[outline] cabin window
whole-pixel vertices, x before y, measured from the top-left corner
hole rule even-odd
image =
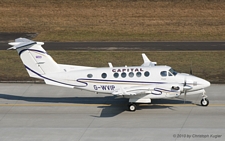
[[[132,73],[131,71],[129,74],[129,77],[133,77],[134,75],[133,71]]]
[[[122,74],[121,72],[121,77],[124,78],[126,77],[126,73],[124,71]]]
[[[161,73],[160,73],[162,77],[166,77],[167,75],[167,71],[161,71]]]
[[[141,72],[137,72],[136,75],[137,77],[141,77]]]
[[[117,78],[119,77],[119,74],[118,73],[114,73],[114,77]]]
[[[92,74],[88,74],[87,76],[88,78],[92,78],[94,76]]]
[[[106,78],[107,76],[107,74],[106,73],[102,73],[101,77],[102,75],[102,78]]]
[[[150,74],[147,70],[144,74],[147,78]]]

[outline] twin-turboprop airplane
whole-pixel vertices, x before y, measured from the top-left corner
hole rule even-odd
[[[168,66],[157,66],[155,62],[151,62],[145,54],[142,54],[144,62],[141,66],[121,67],[114,67],[110,62],[108,67],[101,68],[71,65],[57,64],[47,52],[42,48],[43,42],[38,42],[26,39],[27,38],[19,38],[12,42],[8,44],[14,46],[8,49],[16,49],[30,77],[32,77],[44,80],[46,84],[71,88],[74,88],[91,91],[98,93],[108,93],[117,96],[127,98],[129,99],[129,107],[128,105],[130,111],[136,111],[136,103],[151,103],[151,99],[157,99],[177,97],[183,94],[186,99],[186,95],[198,94],[202,93],[201,105],[206,107],[209,103],[204,88],[209,87],[210,83],[205,80],[192,75],[177,72]]]

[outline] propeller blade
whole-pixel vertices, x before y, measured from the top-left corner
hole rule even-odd
[[[192,63],[191,61],[190,72],[191,76],[193,74],[192,67]]]
[[[184,105],[186,101],[186,94],[187,90],[185,89],[186,85],[186,77],[185,77],[183,89],[184,93]]]
[[[190,69],[190,74],[192,75],[193,74],[192,67]]]
[[[184,96],[184,105],[186,101],[186,91],[185,89]]]
[[[185,77],[184,84],[184,88],[186,85],[186,79]]]

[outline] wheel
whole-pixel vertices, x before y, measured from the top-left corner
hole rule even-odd
[[[210,101],[206,98],[201,100],[201,105],[204,106],[208,106],[209,102]]]
[[[134,104],[130,104],[129,107],[130,112],[131,111],[135,111],[136,109],[136,105]]]

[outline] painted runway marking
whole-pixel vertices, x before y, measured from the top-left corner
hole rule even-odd
[[[0,107],[12,106],[19,107],[73,107],[90,106],[94,106],[92,107],[99,106],[126,106],[126,104],[58,104],[60,103],[54,104],[39,103],[35,104],[37,103],[23,104],[10,104],[4,103],[6,104],[0,104]],[[176,107],[186,107],[201,106],[197,104],[140,104],[140,106],[146,106],[150,107],[159,106]],[[209,104],[208,108],[209,107],[225,107],[225,104]]]

